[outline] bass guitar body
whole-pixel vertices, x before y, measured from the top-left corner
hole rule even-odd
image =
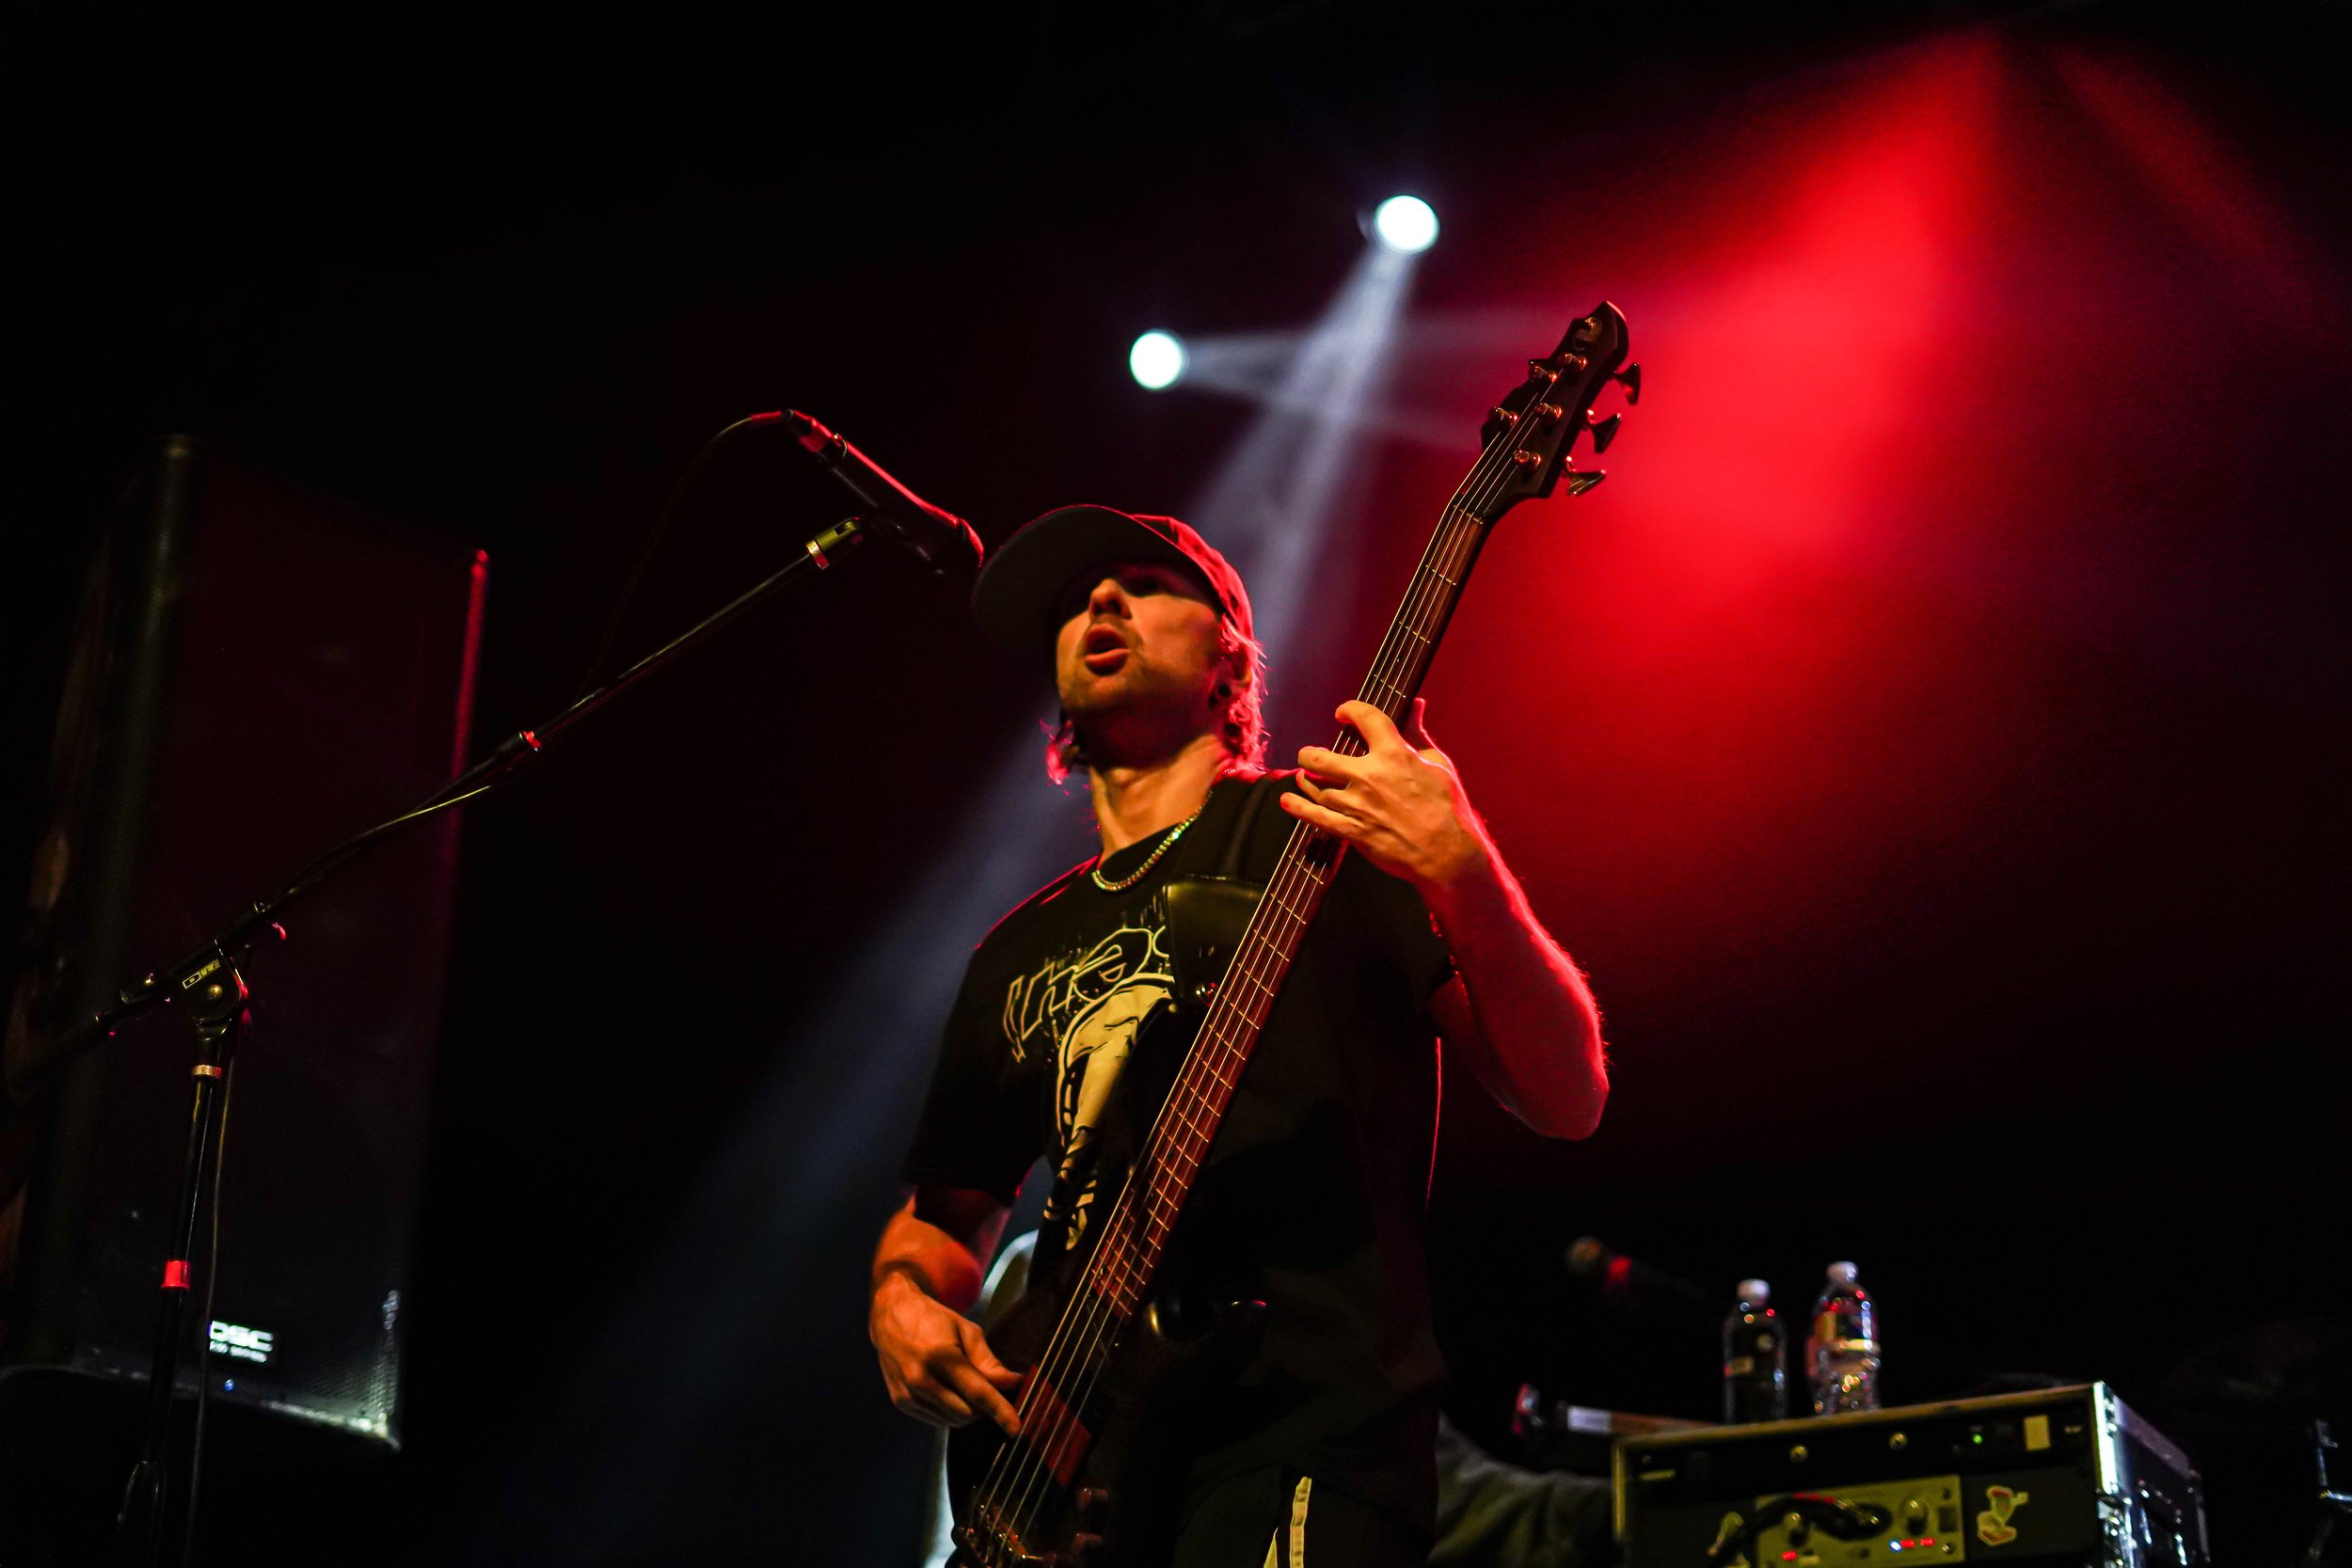
[[[950,1432],[947,1466],[950,1497],[957,1500],[954,1568],[1148,1568],[1164,1561],[1173,1540],[1185,1473],[1202,1418],[1255,1352],[1265,1309],[1257,1302],[1228,1304],[1198,1324],[1180,1321],[1171,1296],[1147,1305],[1094,1354],[1081,1358],[1048,1354],[1104,1311],[1089,1312],[1074,1293],[1089,1291],[1086,1271],[1073,1265],[1032,1286],[990,1333],[991,1347],[1006,1364],[1028,1374],[1019,1397],[1025,1430],[1013,1438],[984,1419]],[[1066,1365],[1065,1388],[1045,1383],[1042,1370]]]

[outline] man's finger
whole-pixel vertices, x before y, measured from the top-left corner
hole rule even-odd
[[[911,1386],[909,1392],[910,1401],[915,1407],[914,1414],[935,1424],[949,1426],[962,1426],[974,1419],[974,1411],[953,1389],[933,1380],[919,1387]]]
[[[1409,742],[1425,761],[1453,772],[1454,766],[1450,757],[1428,733],[1425,720],[1426,699],[1416,697],[1410,718]]]
[[[1322,805],[1339,790],[1346,787],[1346,781],[1321,781],[1302,772],[1297,779],[1299,790],[1308,798]]]
[[[1300,796],[1286,792],[1278,798],[1285,810],[1313,826],[1343,839],[1352,839],[1355,835],[1353,820]]]
[[[1009,1368],[995,1355],[977,1323],[960,1331],[969,1358],[977,1370],[993,1383],[1005,1387],[1018,1386],[1024,1380],[1024,1374]]]
[[[1320,781],[1335,781],[1342,784],[1355,780],[1361,768],[1361,760],[1324,748],[1307,745],[1298,752],[1299,766],[1304,773],[1314,775]]]
[[[1020,1429],[1019,1418],[1013,1408],[976,1368],[967,1363],[951,1370],[950,1375],[955,1388],[973,1408],[992,1419],[1009,1435],[1017,1435]]]
[[[1436,750],[1436,744],[1429,735],[1426,725],[1426,699],[1416,696],[1413,701],[1410,716],[1410,742],[1416,750]]]
[[[1368,751],[1377,751],[1386,746],[1402,746],[1406,744],[1395,724],[1383,710],[1373,705],[1359,700],[1351,700],[1337,708],[1336,717],[1356,729],[1366,744]]]

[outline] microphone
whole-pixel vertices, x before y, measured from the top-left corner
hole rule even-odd
[[[795,409],[755,417],[763,422],[781,420],[797,441],[861,501],[863,522],[914,555],[934,573],[970,575],[979,564],[983,550],[976,531],[962,519],[922,500],[851,444],[812,418]]]
[[[1655,1307],[1702,1311],[1713,1317],[1719,1305],[1710,1292],[1689,1280],[1615,1252],[1596,1237],[1583,1236],[1571,1244],[1564,1259],[1569,1273],[1597,1285],[1608,1306],[1621,1310],[1635,1311]]]

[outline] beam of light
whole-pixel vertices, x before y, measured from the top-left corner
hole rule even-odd
[[[1191,520],[1232,560],[1251,590],[1254,614],[1279,681],[1299,603],[1334,517],[1345,514],[1366,469],[1360,424],[1383,402],[1392,343],[1416,261],[1408,253],[1371,246],[1360,256],[1331,305],[1275,376],[1257,415],[1204,492],[1194,501]]]
[[[1405,317],[1399,308],[1412,258],[1376,246],[1366,253],[1350,282],[1358,287],[1352,309],[1336,308],[1312,327],[1206,336],[1188,341],[1184,388],[1232,398],[1305,421],[1317,430],[1411,443],[1449,453],[1463,452],[1465,434],[1458,419],[1398,406],[1391,393],[1411,360],[1427,356],[1452,365],[1464,358],[1464,330],[1475,332],[1473,347],[1498,345],[1505,362],[1549,332],[1556,338],[1560,324],[1548,318],[1531,330],[1528,312],[1450,312]],[[1350,339],[1377,338],[1382,373],[1338,403],[1326,378],[1301,371],[1310,360],[1329,363]]]
[[[469,1541],[468,1561],[501,1562],[516,1532],[527,1530],[548,1560],[590,1564],[655,1560],[700,1499],[690,1495],[709,1444],[773,1441],[797,1480],[774,1494],[778,1511],[807,1496],[837,1497],[873,1533],[844,1559],[880,1560],[902,1547],[925,1492],[920,1431],[890,1409],[864,1342],[866,1305],[863,1259],[898,1197],[898,1171],[946,1018],[974,943],[1002,913],[1092,847],[1082,796],[1055,791],[1042,780],[1041,736],[1031,733],[971,771],[970,815],[892,918],[854,955],[812,1021],[777,1048],[778,1069],[709,1166],[674,1229],[612,1308],[564,1417],[511,1481],[498,1512]],[[1377,394],[1413,263],[1405,253],[1370,247],[1276,376],[1279,387],[1184,515],[1243,571],[1278,683],[1296,610],[1332,525],[1356,500],[1366,470],[1352,413]],[[867,1384],[854,1404],[768,1412],[776,1390],[838,1398],[811,1378],[809,1360],[853,1362]],[[749,1519],[762,1504],[733,1494],[724,1502]],[[819,1429],[834,1438],[812,1447],[804,1433]]]
[[[1396,252],[1414,255],[1428,249],[1435,242],[1438,232],[1438,215],[1427,202],[1416,197],[1402,195],[1385,199],[1374,213],[1374,231],[1382,245]]]
[[[2343,291],[2321,282],[2328,269],[2314,259],[2289,208],[2270,194],[2257,166],[2232,150],[2211,124],[2150,70],[2122,53],[2072,45],[2052,50],[2049,63],[2077,104],[2125,158],[2134,176],[2176,214],[2181,239],[2210,253],[2228,269],[2228,290],[2236,297],[2251,296],[2284,319],[2300,321],[2308,330],[2333,335],[2344,328]]]
[[[1129,356],[1129,368],[1136,381],[1147,389],[1164,390],[1177,384],[1184,375],[1188,354],[1181,339],[1165,330],[1151,330],[1140,335],[1132,345]]]

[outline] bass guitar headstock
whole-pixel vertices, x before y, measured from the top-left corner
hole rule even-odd
[[[1565,477],[1569,495],[1582,494],[1606,477],[1602,470],[1577,471],[1571,460],[1579,436],[1589,436],[1593,452],[1604,452],[1621,427],[1622,412],[1598,417],[1595,403],[1612,382],[1623,388],[1627,404],[1639,403],[1642,369],[1626,363],[1629,346],[1627,320],[1613,305],[1604,302],[1570,326],[1551,355],[1529,361],[1529,376],[1492,409],[1481,431],[1486,454],[1464,490],[1464,504],[1488,524],[1498,520],[1520,500],[1549,497]]]

